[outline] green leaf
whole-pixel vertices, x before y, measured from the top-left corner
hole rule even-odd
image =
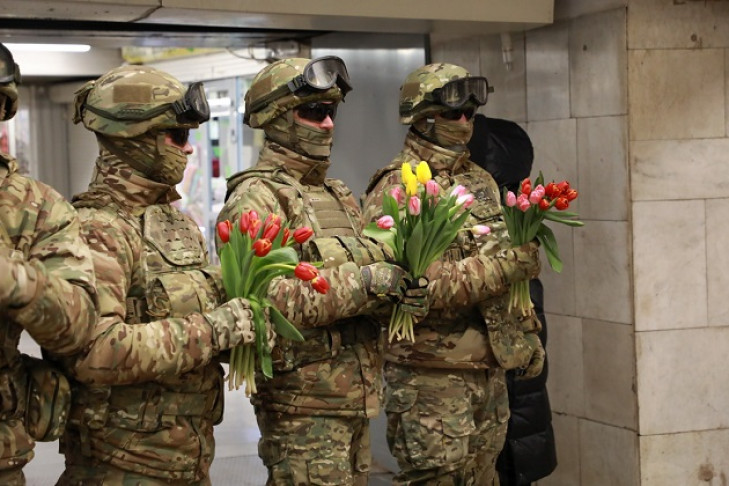
[[[363,230],[363,235],[373,238],[380,242],[384,243],[394,250],[396,250],[396,245],[395,241],[396,235],[396,230],[393,228],[387,230],[379,228],[375,222],[368,224]]]
[[[405,250],[405,256],[408,267],[414,274],[414,276],[419,276],[421,275],[416,275],[419,268],[419,264],[423,248],[423,227],[422,222],[418,220],[415,225],[409,239],[406,241]]]
[[[383,211],[384,215],[392,216],[395,220],[399,220],[399,208],[396,200],[389,194],[385,194],[383,198]]]
[[[224,244],[220,253],[221,268],[224,286],[228,298],[238,297],[242,296],[236,293],[240,276],[237,270],[237,264],[234,251],[229,241],[229,243]]]
[[[268,350],[266,339],[266,333],[265,318],[260,303],[254,298],[249,298],[249,300],[253,314],[254,325],[255,329],[255,336],[256,352],[262,369],[261,370],[264,375],[268,378],[272,378],[272,368],[268,370],[268,374],[266,374],[266,370],[262,366],[266,359],[266,355],[270,360],[270,350]]]
[[[290,340],[303,342],[304,340],[303,336],[299,331],[277,308],[272,305],[268,305],[269,313],[272,324],[277,335]]]
[[[557,242],[553,232],[548,226],[542,224],[537,234],[537,238],[544,249],[551,268],[557,272],[561,272],[563,265],[559,255]]]

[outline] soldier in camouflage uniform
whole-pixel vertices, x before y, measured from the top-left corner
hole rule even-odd
[[[475,197],[466,225],[487,224],[492,230],[488,236],[475,236],[469,232],[460,232],[443,257],[428,268],[430,311],[423,321],[414,327],[415,339],[390,343],[385,351],[386,411],[388,419],[388,443],[401,468],[395,480],[397,485],[482,486],[495,484],[494,463],[503,444],[509,411],[503,369],[511,367],[529,368],[528,373],[539,373],[541,365],[538,340],[533,334],[539,323],[532,318],[519,319],[507,312],[509,283],[535,276],[540,270],[536,243],[511,249],[502,215],[497,185],[489,175],[470,160],[466,145],[471,136],[473,116],[477,108],[485,103],[490,89],[485,78],[471,77],[465,69],[449,64],[433,64],[417,69],[406,78],[400,93],[400,121],[411,126],[402,151],[391,164],[374,174],[364,197],[364,223],[375,220],[382,215],[382,198],[400,181],[400,166],[405,162],[415,165],[424,159],[430,167],[435,180],[446,194],[458,184],[465,186]]]
[[[402,298],[407,276],[401,268],[383,261],[388,257],[381,246],[360,235],[360,209],[350,190],[339,180],[326,178],[337,105],[351,88],[343,61],[333,56],[311,60],[298,58],[281,60],[266,67],[255,77],[245,97],[245,122],[254,128],[263,128],[266,138],[256,166],[229,179],[227,200],[218,220],[236,221],[242,212],[254,209],[261,214],[275,213],[294,228],[305,226],[313,228],[315,239],[297,247],[303,260],[324,261],[323,274],[332,285],[326,296],[314,293],[308,283],[286,280],[275,281],[268,293],[279,309],[301,329],[306,341],[300,343],[282,340],[274,350],[274,378],[261,383],[253,400],[262,437],[259,443],[259,454],[270,471],[267,485],[367,485],[370,464],[369,419],[379,413],[381,394],[381,357],[382,337],[379,323],[369,316],[384,305],[388,317],[392,301]],[[419,306],[417,294],[405,301],[405,305]]]
[[[74,198],[82,224],[82,234],[91,249],[99,289],[100,317],[86,350],[65,363],[74,380],[74,400],[62,445],[67,467],[57,484],[112,485],[210,484],[209,471],[214,452],[213,427],[223,416],[223,372],[218,355],[236,345],[255,342],[249,301],[236,297],[225,304],[219,269],[209,265],[204,240],[196,224],[169,203],[179,198],[174,186],[179,183],[192,148],[188,141],[189,131],[209,118],[209,108],[200,82],[187,89],[172,76],[147,66],[127,66],[114,69],[76,92],[74,122],[81,122],[97,136],[100,152],[88,191]]]
[[[21,334],[24,329],[45,350],[59,355],[78,352],[85,344],[96,319],[93,267],[89,251],[79,236],[79,223],[75,210],[55,191],[46,185],[20,175],[16,160],[8,154],[0,153],[0,485],[25,485],[22,467],[33,458],[34,441],[42,438],[33,436],[28,426],[28,374],[18,349]],[[20,80],[19,69],[6,47],[0,43],[0,120],[4,121],[14,117],[18,104],[17,84]]]

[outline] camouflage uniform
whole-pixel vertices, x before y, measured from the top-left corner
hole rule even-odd
[[[465,226],[481,224],[491,227],[490,235],[477,237],[468,232],[460,232],[441,260],[431,265],[426,274],[430,282],[429,292],[432,300],[429,315],[414,328],[415,341],[390,342],[385,352],[386,410],[388,420],[388,443],[401,468],[394,482],[399,485],[490,485],[494,483],[494,463],[504,441],[509,410],[503,368],[527,366],[532,358],[534,343],[523,334],[536,330],[539,322],[530,318],[521,320],[507,312],[509,283],[529,277],[539,268],[535,247],[516,250],[502,250],[509,247],[508,235],[502,218],[498,188],[490,175],[470,161],[468,150],[446,148],[420,133],[425,126],[415,112],[402,109],[404,100],[409,102],[453,79],[468,77],[466,70],[450,65],[431,65],[418,70],[406,80],[401,97],[401,119],[414,125],[406,137],[404,148],[391,164],[374,175],[364,196],[364,223],[382,216],[382,197],[400,182],[400,168],[403,161],[415,165],[424,160],[430,167],[435,180],[446,194],[461,183],[476,198]],[[431,104],[420,110],[430,117],[447,108]],[[421,93],[406,81],[414,79]]]
[[[18,349],[21,333],[25,330],[43,349],[56,355],[75,353],[83,347],[96,318],[93,267],[88,249],[80,239],[78,219],[74,210],[56,191],[44,184],[18,174],[16,160],[7,154],[0,154],[0,485],[25,485],[22,468],[33,457],[34,439],[28,428],[28,374]],[[17,93],[15,82],[0,85],[0,119],[5,120],[13,117],[17,106]],[[0,43],[1,60],[15,67],[9,52]]]
[[[317,238],[297,247],[304,260],[323,260],[325,265],[321,273],[332,285],[327,295],[317,295],[309,285],[289,279],[275,281],[268,293],[276,306],[303,331],[305,342],[280,341],[274,351],[274,378],[267,381],[259,381],[258,392],[253,398],[261,434],[259,453],[269,471],[268,485],[366,485],[370,465],[369,418],[378,415],[381,396],[381,359],[382,337],[379,324],[367,315],[378,306],[378,299],[372,297],[363,281],[359,267],[387,258],[381,247],[360,235],[360,209],[350,190],[341,181],[325,178],[329,158],[304,155],[307,149],[283,138],[281,144],[272,140],[269,122],[277,118],[285,120],[302,99],[338,101],[343,96],[336,86],[327,91],[310,94],[289,95],[268,105],[260,112],[252,113],[247,109],[248,122],[254,128],[264,126],[267,136],[256,166],[231,178],[228,183],[229,195],[218,219],[236,221],[242,212],[254,209],[261,214],[276,213],[292,228],[310,226]],[[247,106],[268,91],[290,80],[292,68],[300,70],[308,60],[294,59],[272,64],[254,80],[246,98]],[[298,147],[295,151],[282,143]]]
[[[205,242],[196,224],[169,203],[179,197],[165,174],[147,157],[157,149],[160,160],[165,158],[163,144],[158,143],[165,129],[197,126],[197,122],[181,123],[169,106],[185,92],[184,87],[171,76],[150,68],[132,66],[114,69],[77,93],[77,120],[96,133],[102,147],[88,191],[73,199],[82,223],[82,234],[91,249],[99,289],[100,317],[87,350],[65,363],[75,380],[75,395],[62,448],[66,458],[66,469],[58,484],[110,485],[133,484],[209,484],[209,469],[214,454],[213,427],[223,416],[223,371],[218,361],[218,354],[238,344],[254,342],[252,315],[246,300],[234,299],[220,306],[224,300],[219,269],[208,264]],[[140,116],[130,121],[114,119],[121,99],[126,99],[128,112],[153,112],[160,106],[170,108],[153,118]],[[179,172],[172,165],[182,157],[156,161],[169,166],[168,174]]]

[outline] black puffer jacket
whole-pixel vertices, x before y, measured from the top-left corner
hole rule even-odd
[[[507,380],[511,413],[505,446],[497,461],[497,468],[502,486],[524,486],[549,475],[557,466],[555,441],[551,421],[551,410],[546,385],[548,373],[548,361],[545,357],[544,369],[540,376],[526,380],[518,379],[513,371],[507,372]],[[477,115],[475,119],[473,136],[468,145],[472,160],[492,174],[500,188],[506,187],[513,191],[517,189],[521,180],[529,176],[533,160],[533,147],[527,134],[514,122]],[[543,325],[540,335],[545,350],[547,346],[547,325],[543,309],[543,288],[540,280],[531,280],[530,285],[531,295],[538,316]]]

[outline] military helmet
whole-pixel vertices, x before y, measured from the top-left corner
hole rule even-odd
[[[17,113],[18,104],[18,95],[17,86],[21,80],[19,66],[15,63],[11,52],[4,45],[0,43],[0,96],[4,96],[4,100],[0,100],[4,105],[0,121],[10,120]]]
[[[399,108],[400,122],[404,124],[411,124],[421,118],[442,112],[459,108],[470,102],[477,106],[485,105],[489,93],[494,91],[485,77],[472,77],[466,69],[452,64],[442,63],[436,63],[423,66],[415,70],[408,75],[400,89]]]
[[[245,96],[245,107],[244,122],[253,128],[261,127],[290,109],[299,105],[315,101],[328,101],[337,102],[343,99],[351,89],[351,85],[345,64],[338,56],[325,56],[316,59],[294,58],[282,59],[267,66],[255,76]]]
[[[187,89],[175,78],[169,74],[151,67],[131,65],[113,69],[98,79],[87,83],[76,92],[74,123],[82,122],[86,128],[103,135],[122,138],[132,138],[151,131],[160,131],[175,128],[195,128],[210,118],[210,112],[202,83],[194,83]]]

